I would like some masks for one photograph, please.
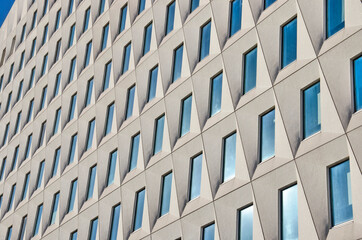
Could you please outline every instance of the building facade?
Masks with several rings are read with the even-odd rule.
[[[74,239],[215,240],[240,239],[293,240],[298,239],[319,240],[362,239],[362,66],[362,2],[357,0],[16,0],[0,31],[0,239]]]

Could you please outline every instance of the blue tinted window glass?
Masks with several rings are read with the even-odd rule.
[[[41,76],[42,76],[46,73],[47,67],[48,58],[48,54],[46,54],[43,59],[42,68]]]
[[[22,80],[19,84],[18,90],[17,97],[16,101],[19,101],[22,95],[23,89],[23,82]]]
[[[137,166],[138,155],[139,149],[139,145],[140,135],[138,134],[132,137],[131,155],[130,156],[130,162],[129,171],[130,171],[136,168]]]
[[[252,240],[253,238],[253,206],[249,206],[249,207],[243,209],[239,211],[239,240]]]
[[[23,51],[21,55],[19,66],[19,71],[23,68],[24,62],[25,51]]]
[[[47,40],[48,30],[48,24],[44,27],[43,34],[42,45],[44,45],[45,44]]]
[[[12,209],[14,201],[16,188],[16,184],[15,183],[12,187],[10,194],[9,202],[8,207],[8,212],[11,208]]]
[[[236,150],[236,133],[235,133],[224,139],[224,154],[223,173],[223,180],[224,182],[231,179],[235,177],[235,170]]]
[[[41,221],[42,217],[43,208],[43,204],[42,204],[38,206],[37,210],[37,214],[35,220],[35,224],[34,228],[33,235],[34,236],[38,235]]]
[[[156,95],[157,81],[158,70],[158,66],[157,66],[151,70],[150,73],[149,85],[148,98],[148,102],[153,99]]]
[[[70,150],[69,159],[69,163],[67,164],[69,164],[73,163],[75,156],[76,152],[77,138],[77,134],[76,134],[72,136]]]
[[[33,57],[35,53],[36,43],[36,38],[34,38],[32,44],[31,52],[30,57],[31,59]]]
[[[61,112],[61,108],[60,108],[56,110],[55,117],[53,132],[53,136],[54,135],[57,133],[58,133],[60,122]]]
[[[47,86],[46,85],[43,89],[42,93],[42,97],[41,101],[40,110],[43,109],[46,103],[47,90]]]
[[[120,28],[119,32],[121,33],[125,28],[127,16],[127,5],[125,5],[121,10],[120,24]]]
[[[249,52],[245,55],[244,62],[244,94],[256,87],[257,66],[257,48],[255,48]]]
[[[77,188],[77,179],[76,179],[72,181],[71,185],[69,201],[68,208],[68,213],[72,211],[74,208],[76,198]]]
[[[19,155],[19,144],[15,149],[14,151],[13,160],[11,168],[11,172],[12,171],[16,168]]]
[[[281,200],[281,206],[282,210],[281,215],[281,235],[282,235],[281,239],[284,240],[293,240],[298,239],[298,196],[297,185],[288,188],[282,191],[281,194],[282,199]]]
[[[45,136],[46,128],[46,121],[44,121],[41,126],[40,134],[39,138],[38,147],[43,146]]]
[[[8,135],[9,131],[9,125],[10,125],[8,122],[5,128],[3,141],[2,145],[5,145],[7,142],[8,137],[9,133]]]
[[[162,116],[156,120],[156,124],[154,144],[154,155],[161,151],[162,149],[163,141],[164,123],[164,115]]]
[[[73,45],[75,36],[75,24],[73,24],[70,29],[69,39],[69,43],[68,48],[69,48]]]
[[[126,112],[126,119],[127,119],[133,115],[134,100],[135,96],[135,89],[136,87],[134,86],[128,89],[127,111]]]
[[[74,80],[76,65],[76,58],[73,58],[71,61],[70,66],[69,79],[68,81],[69,83],[73,81]]]
[[[61,16],[61,10],[59,9],[56,14],[56,18],[55,31],[59,28],[60,24]]]
[[[111,72],[112,62],[108,62],[105,67],[104,80],[103,87],[103,91],[107,89],[108,89],[110,82]]]
[[[77,96],[77,94],[74,94],[71,98],[70,108],[69,117],[69,121],[70,121],[74,118],[76,106]]]
[[[6,114],[9,110],[11,105],[12,92],[10,92],[8,96],[7,101],[5,112]]]
[[[51,225],[55,223],[58,211],[59,201],[59,192],[55,194],[53,199],[53,203],[51,215],[51,219],[50,223]]]
[[[172,83],[181,77],[182,66],[183,52],[183,44],[176,49],[174,50],[173,69],[173,74]]]
[[[100,6],[99,11],[99,15],[103,13],[105,8],[105,0],[100,0]]]
[[[87,200],[93,197],[94,189],[96,182],[96,171],[97,167],[96,165],[92,167],[91,168],[89,174],[88,188],[87,195]]]
[[[292,62],[296,60],[297,56],[297,20],[296,18],[290,22],[284,26],[283,25],[282,32],[282,68],[283,68],[288,65]]]
[[[25,160],[26,159],[30,156],[31,149],[32,139],[32,134],[31,134],[28,136],[26,148],[25,154],[26,152],[25,156]]]
[[[54,177],[57,173],[58,168],[60,159],[61,148],[57,148],[55,151],[54,157],[54,161],[52,171],[52,177]]]
[[[265,1],[264,4],[264,8],[266,9],[267,8],[277,0],[263,0]]]
[[[112,217],[110,235],[110,240],[117,240],[118,230],[119,223],[120,217],[120,207],[121,209],[120,203],[112,208]]]
[[[97,238],[98,221],[98,218],[96,218],[91,221],[89,240],[96,240]]]
[[[77,240],[77,231],[75,231],[71,233],[70,240]]]
[[[181,129],[180,134],[181,138],[183,136],[190,131],[191,114],[192,100],[192,96],[190,96],[188,97],[182,101],[182,108],[181,125]]]
[[[116,168],[117,158],[117,151],[115,151],[110,154],[108,170],[108,173],[107,186],[111,185],[114,181]]]
[[[35,78],[35,67],[34,67],[31,72],[31,75],[29,81],[29,89],[33,87],[34,82]]]
[[[190,195],[189,199],[191,200],[196,198],[200,196],[201,184],[202,163],[202,154],[200,154],[192,159],[191,167],[192,167],[191,171],[190,188]]]
[[[88,66],[90,62],[91,55],[92,49],[92,41],[88,42],[88,43],[86,47],[86,54],[85,59],[84,68]]]
[[[202,237],[203,235],[203,240],[214,240],[215,231],[215,227],[214,223],[210,225],[203,228],[203,232]]]
[[[242,0],[235,0],[231,2],[231,8],[230,27],[230,36],[234,35],[235,33],[241,29],[242,11]]]
[[[73,12],[74,0],[69,0],[68,15],[69,15]]]
[[[272,110],[266,114],[261,117],[261,122],[260,151],[261,161],[265,160],[275,155],[275,110]]]
[[[362,56],[353,61],[353,70],[354,84],[354,88],[355,106],[355,111],[357,111],[361,109],[362,107]]]
[[[131,48],[131,43],[127,44],[124,48],[123,65],[122,70],[122,74],[128,71],[129,67],[130,58]]]
[[[172,2],[172,3],[168,5],[167,10],[167,20],[166,31],[166,35],[172,31],[174,27],[175,8],[175,1]]]
[[[145,6],[146,0],[139,0],[138,13],[139,15],[145,8]]]
[[[12,232],[12,226],[10,226],[7,231],[7,234],[6,238],[7,240],[11,240]]]
[[[87,106],[91,103],[93,87],[93,79],[92,79],[88,81],[87,88],[86,102],[85,106]]]
[[[0,78],[0,92],[2,90],[3,82],[4,75],[3,74]]]
[[[102,40],[101,51],[102,51],[106,48],[107,44],[108,36],[109,28],[109,24],[107,23],[103,28],[103,36]]]
[[[0,195],[0,208],[1,210],[2,203],[3,195]]]
[[[24,200],[26,198],[29,186],[29,184],[30,172],[28,172],[25,177],[24,182],[23,190],[22,195],[21,201],[22,200]]]
[[[29,122],[31,120],[33,112],[33,108],[34,104],[33,106],[34,102],[34,99],[32,99],[29,104],[28,113],[27,122]]]
[[[199,5],[199,1],[201,0],[191,0],[191,3],[190,12],[194,11]]]
[[[304,138],[305,138],[321,130],[321,119],[320,98],[320,83],[317,83],[312,86],[305,90],[304,90],[303,94],[304,106]]]
[[[13,72],[14,68],[14,63],[12,63],[10,69],[8,83],[12,80],[13,74],[14,70]]]
[[[88,8],[85,12],[84,23],[83,28],[83,32],[84,32],[88,29],[89,25],[90,13],[90,8]]]
[[[26,226],[27,222],[27,215],[26,215],[22,218],[21,229],[20,227],[21,231],[19,235],[19,240],[23,240],[25,235]]]
[[[6,157],[5,157],[2,162],[1,168],[0,171],[0,181],[3,179],[5,170],[6,162],[7,158],[6,160]]]
[[[345,23],[344,0],[327,0],[327,15],[326,13],[327,19],[327,37],[331,36],[340,30],[344,28],[345,24]]]
[[[352,201],[351,182],[350,169],[349,160],[339,164],[331,168],[330,169],[330,200],[331,204],[332,224],[334,226],[340,224],[349,220],[353,219]]]
[[[59,72],[56,77],[56,81],[54,91],[54,97],[58,95],[59,93],[61,82],[61,72]]]
[[[160,216],[162,216],[168,213],[170,208],[171,189],[172,187],[172,173],[166,174],[168,175],[163,176],[162,183],[162,190],[161,203]]]
[[[95,127],[95,119],[94,119],[90,121],[88,127],[88,134],[87,141],[86,150],[90,149],[92,146],[94,133]]]
[[[26,33],[26,24],[24,24],[22,30],[20,41],[21,44],[23,41],[24,41]]]
[[[134,222],[133,231],[137,230],[142,227],[143,212],[144,208],[145,193],[145,189],[144,189],[140,191],[139,191],[136,196],[136,207],[135,211]]]
[[[31,30],[34,29],[35,25],[36,25],[37,11],[35,11],[33,15],[32,23],[31,26]]]
[[[211,26],[211,22],[209,22],[201,28],[201,33],[200,50],[200,55],[199,59],[200,61],[209,55],[210,47],[210,42]]]
[[[42,183],[44,172],[44,167],[45,163],[46,162],[42,161],[39,166],[37,181],[36,189],[40,188],[40,187]]]
[[[211,80],[211,89],[210,116],[212,116],[219,112],[221,109],[222,91],[222,77],[223,77],[222,73],[218,75]]]
[[[143,55],[144,55],[150,51],[151,43],[152,26],[152,23],[150,24],[149,25],[145,27],[144,38]]]
[[[114,112],[114,103],[112,103],[112,104],[108,106],[107,115],[106,125],[105,134],[106,135],[110,133],[112,129],[113,118]]]

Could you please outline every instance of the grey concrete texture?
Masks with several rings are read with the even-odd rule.
[[[27,216],[25,239],[69,239],[71,233],[77,229],[78,239],[89,239],[90,221],[98,216],[97,239],[108,239],[110,235],[112,207],[121,203],[118,239],[170,240],[168,239],[202,239],[202,227],[215,222],[215,240],[238,239],[238,210],[253,204],[253,239],[281,240],[280,221],[280,191],[289,185],[298,184],[298,240],[347,240],[362,239],[362,111],[354,112],[354,102],[352,60],[362,54],[362,2],[358,0],[344,0],[345,27],[330,38],[326,39],[326,0],[278,0],[264,11],[264,0],[243,0],[241,29],[229,38],[230,0],[200,0],[199,7],[190,13],[191,1],[183,0],[145,0],[145,10],[138,15],[139,0],[105,0],[105,11],[99,15],[100,0],[74,0],[74,10],[68,16],[69,0],[48,0],[48,11],[43,15],[44,0],[16,0],[0,30],[0,76],[3,82],[0,88],[0,141],[2,145],[7,124],[9,124],[8,140],[0,148],[0,166],[5,161],[4,177],[0,181],[0,195],[2,199],[0,210],[0,239],[6,239],[8,228],[12,226],[12,239],[19,239],[23,217]],[[353,220],[332,227],[328,168],[349,158],[353,209]],[[302,89],[320,81],[321,131],[303,140],[303,116]],[[275,108],[275,156],[260,164],[260,116]],[[281,27],[293,17],[297,17],[297,60],[281,69]],[[235,131],[236,135],[235,177],[225,183],[222,178],[224,147],[223,139]],[[243,95],[244,54],[257,46],[257,87]],[[199,197],[190,201],[191,159],[202,152],[201,188]],[[222,72],[222,96],[220,112],[210,118],[211,79]],[[169,213],[159,218],[163,175],[173,172]],[[182,100],[192,94],[190,132],[180,138]],[[200,27],[211,20],[210,54],[199,62],[200,40]],[[138,231],[133,231],[137,191],[146,189],[142,226]],[[154,155],[155,119],[165,115],[162,151]],[[172,83],[174,50],[183,43],[181,77]],[[137,165],[134,170],[129,171],[132,137],[139,133],[140,137]],[[165,36],[167,6],[174,1],[175,5],[174,29]],[[155,98],[148,102],[150,71],[158,65],[157,84]],[[110,155],[116,149],[117,153],[114,182],[107,187]],[[97,168],[93,198],[87,199],[90,168],[96,164]],[[126,119],[128,88],[136,86],[132,116]],[[150,51],[143,56],[144,28],[152,22]],[[78,180],[74,211],[68,213],[71,184],[74,179]],[[110,134],[105,136],[107,108],[113,102],[115,107]],[[43,203],[43,211],[39,234],[32,238],[37,209]],[[50,223],[54,195],[60,191],[59,207],[54,225]],[[88,124],[94,118],[96,123],[91,147],[87,150]],[[131,42],[131,48],[128,72],[122,72],[125,48]],[[119,33],[121,10],[126,4],[128,8],[124,31]],[[68,164],[72,137],[77,134],[74,163]],[[108,89],[103,90],[106,64],[112,60]],[[108,22],[109,31],[105,50],[101,50],[103,28]],[[61,151],[57,173],[52,177],[55,153],[60,146]],[[71,109],[71,98],[75,93],[77,97],[74,119],[68,122]],[[13,207],[7,211],[11,188],[16,183],[16,189]],[[29,191],[22,201],[25,175],[30,172]],[[36,188],[41,161],[45,161],[43,177],[40,188]],[[61,108],[59,131],[53,135],[56,113]],[[72,60],[77,57],[73,82],[68,82]],[[92,40],[89,66],[85,67],[86,46]],[[84,31],[85,11],[90,7],[91,11],[88,30]],[[70,27],[75,24],[75,41],[69,49]],[[94,79],[89,105],[86,104],[88,82]],[[60,71],[62,75],[59,94],[55,97],[56,79]],[[46,122],[45,142],[40,145],[42,123]],[[62,14],[59,29],[55,30],[56,14],[60,10]],[[25,158],[28,137],[32,133],[29,158]],[[45,73],[42,77],[43,59],[47,53],[49,58]],[[41,109],[43,87],[47,87],[45,107]],[[10,169],[18,146],[19,150],[14,172]],[[48,24],[49,31],[46,42],[42,44],[44,28]],[[18,113],[21,112],[20,131],[15,132]],[[27,122],[31,100],[35,102],[33,112]],[[61,44],[59,60],[55,59],[58,40]],[[37,14],[35,29],[30,28],[35,10]],[[31,57],[32,42],[36,39],[35,56]],[[5,111],[10,92],[12,94],[9,111]],[[34,84],[30,87],[31,73],[35,67]],[[18,101],[17,94],[22,81],[23,90]],[[24,41],[20,37],[25,23],[26,29]],[[24,68],[19,66],[24,51]],[[8,76],[14,63],[12,78]]]

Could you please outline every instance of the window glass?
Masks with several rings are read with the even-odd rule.
[[[156,95],[157,81],[158,70],[158,66],[157,66],[151,70],[149,76],[149,85],[148,98],[148,102],[152,100]]]
[[[73,211],[75,203],[77,190],[77,179],[76,179],[71,182],[70,194],[68,208],[68,213],[72,211]]]
[[[26,198],[29,186],[29,184],[30,172],[28,172],[25,176],[23,189],[22,196],[21,200],[24,200]]]
[[[135,95],[135,88],[137,87],[133,86],[132,87],[128,89],[128,95],[127,104],[126,119],[130,118],[133,114],[134,103]]]
[[[264,4],[264,8],[266,9],[267,8],[277,0],[263,0],[265,1]]]
[[[330,178],[330,200],[331,204],[332,224],[334,226],[353,219],[352,198],[351,185],[350,166],[349,161],[345,161],[335,166],[330,168],[329,172]]]
[[[19,240],[23,240],[25,235],[26,226],[27,222],[27,215],[26,215],[22,218],[21,229],[20,227],[21,231],[19,235]]]
[[[38,235],[41,221],[42,217],[43,208],[43,204],[42,204],[38,206],[37,211],[37,212],[34,229],[33,233],[33,237],[34,236]]]
[[[52,171],[52,177],[53,177],[57,174],[60,158],[61,149],[60,147],[56,149],[55,152],[54,157],[54,161]]]
[[[150,51],[151,43],[152,26],[152,23],[151,23],[145,27],[144,34],[144,38],[143,55],[144,55]]]
[[[96,171],[97,167],[96,165],[92,167],[91,168],[89,172],[89,174],[88,189],[87,194],[87,200],[93,197],[94,190],[96,182]]]
[[[291,240],[298,239],[298,196],[297,185],[288,188],[282,191],[281,194],[282,199],[281,200],[281,206],[282,210],[281,217],[281,222],[282,226],[281,233],[282,237],[280,238],[283,240]]]
[[[83,28],[83,32],[85,32],[89,27],[90,12],[90,8],[88,8],[85,12],[84,23]]]
[[[183,52],[183,44],[176,49],[174,51],[173,68],[173,74],[172,83],[181,77],[182,66]]]
[[[220,74],[215,77],[211,80],[211,91],[210,116],[212,116],[219,112],[220,112],[221,108],[222,94],[222,80],[223,76],[221,72]]]
[[[45,163],[46,162],[42,161],[39,166],[37,181],[36,189],[40,188],[41,187],[44,174],[44,167]]]
[[[175,1],[174,1],[168,5],[167,8],[167,18],[166,31],[166,35],[172,31],[174,27],[175,8]]]
[[[203,240],[214,240],[215,230],[215,225],[214,223],[212,224],[207,226],[203,228],[202,234],[203,238]]]
[[[39,147],[43,146],[46,132],[46,121],[44,121],[41,126],[40,135],[39,139],[38,146]]]
[[[77,240],[77,231],[75,231],[71,233],[70,240]]]
[[[288,65],[292,62],[296,60],[297,56],[297,20],[296,18],[282,27],[282,68],[283,68]]]
[[[68,48],[69,48],[73,45],[75,36],[75,24],[73,24],[70,29],[69,39],[69,43]]]
[[[0,181],[3,179],[5,170],[6,162],[7,158],[6,157],[4,158],[3,159],[0,172]]]
[[[142,227],[143,212],[144,208],[145,193],[145,189],[141,190],[142,191],[137,192],[136,197],[136,207],[135,211],[134,222],[133,231],[135,231]]]
[[[200,50],[200,55],[199,59],[200,61],[209,55],[210,47],[210,43],[211,25],[211,21],[209,22],[201,28],[201,36],[200,45],[201,43]]]
[[[76,108],[77,94],[73,94],[75,95],[72,95],[70,105],[69,120],[70,122],[74,117]]]
[[[233,133],[233,134],[224,139],[224,154],[223,173],[223,180],[224,182],[231,179],[235,177],[235,170],[236,150],[236,133]]]
[[[92,49],[92,41],[88,42],[88,43],[86,47],[86,52],[85,59],[84,68],[88,66],[90,62],[91,55]]]
[[[199,5],[199,1],[201,0],[191,0],[191,5],[190,12],[193,12]]]
[[[11,240],[12,232],[12,226],[10,226],[7,231],[7,234],[6,238],[7,240]]]
[[[8,211],[12,209],[14,201],[16,188],[16,184],[15,183],[12,187],[10,194],[9,202],[8,207]]]
[[[164,123],[164,115],[162,116],[156,120],[155,132],[154,147],[154,155],[161,151],[162,149],[163,141]]]
[[[249,206],[239,211],[239,240],[252,240],[253,238],[253,206]]]
[[[30,57],[31,59],[33,57],[35,53],[36,43],[36,38],[34,38],[32,42],[31,52]]]
[[[117,149],[110,154],[109,160],[108,173],[107,186],[112,185],[110,184],[114,183],[116,169],[117,159]]]
[[[320,131],[321,127],[321,119],[320,98],[320,84],[319,82],[308,88],[303,92],[304,108],[304,138],[308,137],[317,132]]]
[[[123,6],[125,7],[122,7],[121,11],[120,24],[120,28],[119,32],[121,33],[125,28],[127,16],[127,5]]]
[[[51,217],[50,225],[54,224],[55,223],[58,212],[59,200],[59,192],[58,192],[54,195],[53,200],[53,204],[52,208]]]
[[[28,136],[26,148],[25,154],[26,152],[25,156],[25,160],[26,159],[30,156],[31,149],[32,139],[32,134],[31,134]]]
[[[246,54],[245,53],[244,62],[244,94],[256,87],[257,69],[257,48],[255,48]]]
[[[67,164],[70,164],[74,162],[74,160],[76,152],[77,136],[77,134],[76,134],[72,136],[71,141],[70,150],[69,159],[69,163]]]
[[[108,35],[109,29],[109,24],[107,23],[103,28],[103,36],[102,40],[101,51],[103,51],[107,46]],[[105,0],[101,0],[103,1]]]
[[[272,110],[261,117],[261,130],[260,135],[261,133],[260,140],[260,151],[261,161],[263,161],[274,156],[275,152],[275,110]]]
[[[105,8],[105,0],[100,0],[99,15],[103,13]]]
[[[86,150],[90,149],[91,148],[93,143],[93,139],[95,127],[95,119],[94,119],[90,121],[88,125],[88,134],[87,141]]]
[[[118,230],[119,223],[120,217],[120,208],[121,208],[120,204],[115,205],[117,206],[113,206],[112,211],[112,218],[111,225],[110,236],[110,240],[117,240]]]
[[[71,61],[70,66],[69,79],[68,81],[69,83],[73,81],[74,79],[76,67],[76,57],[74,57]]]
[[[130,156],[130,162],[129,171],[131,171],[137,167],[138,154],[139,150],[139,146],[140,134],[138,134],[132,137],[131,155]]]
[[[61,16],[61,9],[59,9],[56,14],[56,18],[55,31],[59,28],[60,24]]]
[[[48,25],[49,24],[45,25],[43,32],[42,46],[43,45],[45,44],[47,40],[48,30]]]
[[[74,0],[69,0],[68,15],[69,15],[73,12]]]
[[[59,72],[56,77],[56,80],[54,92],[54,97],[58,95],[59,93],[61,81],[61,72]]]
[[[139,0],[138,13],[139,15],[145,8],[145,6],[146,0]]]
[[[109,134],[111,132],[112,128],[113,119],[114,111],[114,103],[113,103],[109,105],[107,111],[107,117],[106,122],[105,135]]]
[[[128,71],[129,67],[130,58],[131,48],[131,43],[127,44],[124,48],[123,65],[122,70],[122,74]]]
[[[98,221],[98,218],[96,218],[91,221],[89,240],[96,240],[97,238]]]
[[[60,121],[61,113],[61,108],[59,108],[56,110],[55,117],[55,118],[53,130],[53,135],[57,134],[59,130]]]
[[[180,134],[181,138],[183,136],[190,131],[191,116],[192,100],[192,95],[186,98],[187,99],[182,100],[182,106],[181,123],[181,127]]]
[[[19,154],[19,144],[15,149],[14,151],[13,160],[11,168],[11,172],[12,171],[16,168],[18,160]]]
[[[327,37],[331,36],[340,30],[344,28],[345,24],[345,21],[344,0],[327,0],[327,14],[326,12],[327,20]]]
[[[242,11],[242,0],[233,0],[231,3],[231,8],[230,27],[230,36],[234,35],[235,33],[241,29]]]
[[[105,67],[104,79],[103,86],[103,91],[109,88],[111,73],[112,62],[108,62]]]
[[[161,203],[160,216],[162,216],[168,213],[170,208],[171,191],[172,187],[172,172],[162,177],[162,190]]]
[[[85,106],[87,106],[91,103],[93,87],[93,78],[89,80],[87,84],[87,91],[86,98],[86,102]]]
[[[41,101],[40,110],[43,109],[46,103],[47,90],[47,86],[45,86],[42,91],[42,96]]]
[[[362,56],[353,61],[353,69],[354,85],[354,89],[355,107],[355,111],[357,111],[361,109],[362,107]]]
[[[196,198],[200,196],[201,183],[202,163],[202,154],[200,154],[192,159],[191,166],[191,171],[190,190],[190,195],[189,199],[191,200]]]
[[[48,58],[48,54],[46,54],[43,59],[42,68],[41,76],[44,76],[46,72],[47,68]]]

